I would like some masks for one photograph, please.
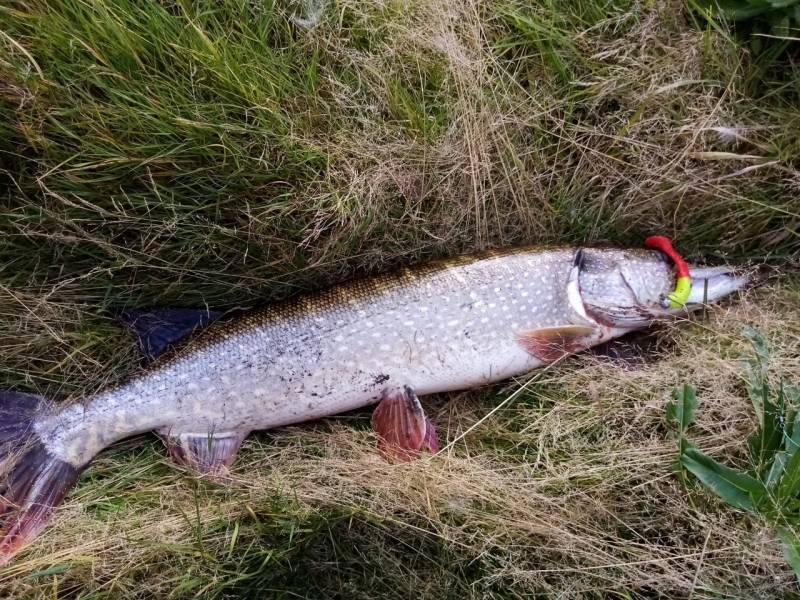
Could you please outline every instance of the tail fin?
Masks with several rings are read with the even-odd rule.
[[[36,418],[46,410],[46,404],[41,397],[17,392],[0,391],[0,524],[0,565],[7,563],[10,558],[43,529],[56,507],[63,499],[67,491],[77,479],[82,469],[49,454],[45,446],[33,427]]]

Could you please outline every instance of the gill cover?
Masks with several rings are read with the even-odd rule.
[[[582,255],[579,277],[580,294],[586,311],[591,318],[606,326],[632,329],[645,326],[653,320],[667,317],[671,314],[662,305],[662,299],[674,289],[675,277],[669,265],[659,252],[642,250],[585,249]]]

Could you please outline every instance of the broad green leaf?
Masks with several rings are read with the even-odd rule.
[[[775,453],[781,445],[783,434],[783,424],[785,408],[782,394],[779,395],[777,404],[772,401],[766,375],[766,368],[769,362],[769,353],[765,340],[761,334],[751,327],[745,327],[743,334],[748,340],[755,355],[745,363],[745,370],[747,377],[747,388],[760,426],[753,435],[749,438],[748,443],[753,461],[759,473],[763,475],[771,463]]]
[[[748,340],[756,355],[756,360],[764,370],[766,369],[769,363],[769,352],[764,337],[755,329],[749,326],[745,326],[743,330],[744,337]]]
[[[782,542],[782,549],[784,558],[794,571],[799,582],[800,580],[800,540],[794,532],[783,527],[778,527],[777,533]]]
[[[763,425],[763,412],[765,399],[769,399],[770,389],[760,362],[754,359],[750,359],[745,363],[744,367],[747,383],[747,391],[750,398],[760,425]]]
[[[800,0],[766,0],[772,8],[785,8],[793,6],[800,4]]]
[[[761,420],[762,416],[764,397],[769,395],[769,389],[766,377],[766,371],[769,361],[769,353],[763,336],[751,327],[745,327],[743,333],[751,345],[754,355],[745,361],[745,371],[747,382],[747,389],[761,426],[763,424]]]
[[[787,416],[784,434],[784,450],[791,455],[800,447],[800,411],[795,411]]]
[[[666,409],[666,413],[668,425],[674,427],[677,431],[678,437],[679,453],[682,455],[691,444],[686,438],[685,434],[688,428],[694,421],[694,414],[697,406],[696,391],[692,385],[685,383],[682,387],[673,389],[672,394],[673,400],[667,403]]]
[[[784,473],[777,487],[776,494],[779,500],[783,503],[796,497],[800,491],[800,452],[794,452],[787,462],[784,468]]]
[[[750,48],[753,54],[757,56],[761,54],[764,46],[763,39],[761,36],[754,35],[750,37]]]
[[[775,456],[765,480],[765,484],[769,489],[773,488],[783,475],[786,463],[789,457],[785,451],[780,451],[775,454]]]
[[[800,410],[796,410],[792,407],[791,411],[787,409],[787,416],[785,425],[784,440],[784,448],[790,457],[800,446]],[[781,389],[784,399],[784,404],[795,408],[800,404],[800,391],[793,384],[782,381]]]
[[[722,464],[695,448],[687,448],[681,458],[681,464],[727,503],[735,507],[754,511],[766,493],[764,485],[756,479],[744,473],[735,470]]]
[[[790,23],[789,14],[782,14],[774,13],[767,18],[767,20],[771,26],[771,32],[776,35],[783,36],[788,36],[792,33]]]
[[[761,14],[769,9],[768,3],[764,0],[699,0],[698,5],[704,8],[728,19],[737,20],[751,18]]]
[[[782,401],[776,404],[765,393],[761,407],[762,411],[759,419],[761,426],[750,436],[748,443],[753,461],[758,471],[762,473],[772,461],[776,451],[780,448],[783,441],[783,433],[785,409]]]
[[[787,404],[796,408],[800,407],[800,389],[793,383],[784,379],[782,381],[781,390]]]
[[[764,381],[758,379],[757,372],[750,363],[745,366],[745,371],[747,378],[747,387],[748,395],[751,400],[755,413],[757,417],[759,426],[763,426],[764,398],[769,396],[769,390]]]
[[[72,568],[72,564],[66,563],[52,566],[46,569],[37,571],[30,574],[25,577],[26,580],[32,580],[50,576],[64,573],[68,571]]]
[[[692,385],[688,384],[684,384],[681,388],[675,388],[672,392],[672,401],[668,402],[666,406],[666,412],[668,423],[677,429],[679,434],[683,435],[691,424],[694,422],[694,414],[697,406],[696,391]]]

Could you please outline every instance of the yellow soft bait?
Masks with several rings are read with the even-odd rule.
[[[645,247],[661,251],[669,257],[675,265],[676,269],[676,283],[674,291],[667,295],[669,302],[668,308],[674,309],[683,307],[686,303],[689,297],[692,286],[688,265],[673,247],[671,242],[666,236],[651,236],[646,239],[644,243]]]

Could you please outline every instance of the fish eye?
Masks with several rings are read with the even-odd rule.
[[[659,299],[659,304],[662,308],[666,309],[670,308],[671,304],[671,302],[669,298],[662,294]]]

